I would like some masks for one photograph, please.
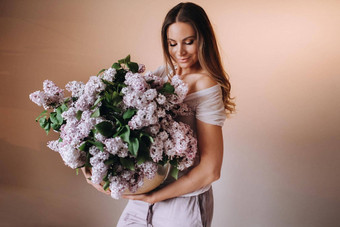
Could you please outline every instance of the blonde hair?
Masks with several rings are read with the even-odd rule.
[[[211,24],[205,11],[198,5],[188,2],[190,3],[180,3],[170,10],[167,14],[164,20],[161,31],[163,51],[166,65],[166,69],[171,68],[174,73],[176,71],[169,52],[168,45],[167,30],[170,25],[176,22],[182,22],[190,24],[196,32],[198,47],[198,60],[201,67],[208,72],[211,77],[221,86],[223,98],[224,106],[228,114],[229,113],[233,113],[235,109],[235,103],[231,100],[233,100],[230,95],[231,86],[229,81],[229,77],[223,68],[214,32]]]

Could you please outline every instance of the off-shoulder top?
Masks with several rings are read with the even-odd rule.
[[[223,126],[226,116],[224,105],[222,98],[222,91],[220,85],[217,84],[211,87],[204,89],[188,94],[184,101],[191,109],[193,111],[193,115],[186,116],[182,116],[178,117],[178,120],[189,125],[192,129],[195,136],[197,132],[196,125],[196,119],[206,123],[214,125]],[[179,172],[179,177],[183,176],[188,172],[194,167],[198,165],[200,160],[200,153],[199,150],[196,156],[195,161],[193,166],[186,170]],[[191,196],[198,195],[210,189],[211,185],[205,187],[198,190],[181,196],[182,197],[186,197]],[[165,73],[165,68],[160,66],[154,73],[165,78],[166,81],[167,76]],[[173,177],[168,177],[163,184],[163,186],[168,184],[174,181]]]

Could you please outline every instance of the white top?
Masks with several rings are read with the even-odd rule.
[[[196,119],[206,123],[214,125],[223,126],[226,116],[224,105],[222,98],[222,91],[220,85],[217,84],[211,87],[204,89],[188,94],[184,101],[192,110],[194,114],[193,115],[185,116],[178,117],[178,120],[190,125],[196,137],[197,132],[196,125]],[[185,194],[180,197],[185,197],[198,195],[205,192],[210,189],[211,185],[205,187],[191,193]],[[193,166],[186,170],[179,172],[179,177],[183,176],[192,168],[198,165],[200,160],[200,155],[199,150]],[[165,78],[166,79],[167,77],[165,73],[165,67],[161,65],[154,73]],[[168,184],[174,181],[174,179],[167,179],[164,184]]]

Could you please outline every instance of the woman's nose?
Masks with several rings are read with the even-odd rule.
[[[183,45],[179,45],[178,50],[178,55],[181,56],[185,55],[186,51],[184,46]]]

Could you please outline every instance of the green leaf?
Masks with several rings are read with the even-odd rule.
[[[76,175],[79,175],[79,168],[76,168]]]
[[[139,151],[137,159],[135,160],[137,160],[137,164],[139,165],[143,163],[149,158],[147,154],[148,153],[140,152]]]
[[[134,109],[129,109],[123,114],[123,118],[124,120],[131,119],[133,115],[138,111]]]
[[[118,60],[118,63],[121,64],[128,64],[126,63],[130,62],[130,56],[129,54],[126,58]]]
[[[78,148],[80,151],[85,151],[87,147],[87,143],[85,142],[81,144]]]
[[[97,100],[96,100],[91,108],[92,110],[96,108],[95,107],[105,98],[101,96],[100,97],[99,96]]]
[[[64,112],[68,110],[68,107],[64,102],[60,107],[63,113]]]
[[[81,118],[83,111],[79,110],[78,110],[76,114],[76,119],[79,121]]]
[[[39,119],[39,124],[41,127],[42,128],[46,131],[48,129],[49,132],[49,126],[50,128],[49,123],[49,122],[46,118],[46,116],[43,117]],[[48,132],[47,133],[48,135]]]
[[[170,171],[170,175],[177,180],[178,178],[178,174],[179,170],[175,167],[172,167]]]
[[[139,145],[139,140],[137,138],[133,137],[131,138],[130,139],[130,143],[128,144],[128,148],[131,154],[136,157],[138,153]]]
[[[148,134],[149,133],[144,132],[140,132],[140,138],[142,139],[146,138],[149,142],[153,143],[154,141],[153,137]]]
[[[110,137],[112,136],[114,132],[114,128],[111,122],[107,121],[104,121],[96,125],[95,126],[95,127],[98,131],[100,133],[104,136],[106,137]]]
[[[137,63],[133,62],[128,62],[127,65],[131,72],[136,73],[138,72],[139,67]]]
[[[50,126],[53,130],[58,131],[59,131],[59,130],[61,126],[62,125],[57,124],[52,122]]]
[[[121,68],[121,65],[118,63],[113,63],[112,67],[110,68],[113,68],[117,70]]]
[[[45,110],[40,113],[40,115],[35,119],[36,123],[43,115],[47,114],[47,110]]]
[[[97,75],[98,76],[99,75],[107,69],[103,69],[99,71]]]
[[[104,160],[104,164],[109,166],[114,163],[115,163],[115,160],[113,159],[109,159],[105,161]]]
[[[120,136],[124,142],[130,143],[130,129],[128,125],[124,125],[126,126],[122,127],[119,137]]]
[[[104,183],[103,188],[105,191],[109,188],[110,184],[110,181],[105,181],[105,185]]]
[[[62,112],[63,112],[61,107],[58,107],[56,110],[56,118],[59,124],[62,124],[63,122],[63,117],[61,116]]]
[[[58,124],[59,122],[56,116],[57,116],[57,113],[56,112],[52,112],[50,115],[50,118],[49,118],[52,123],[54,124]]]
[[[126,168],[130,169],[131,170],[135,170],[134,161],[132,159],[126,158],[120,158],[120,161],[122,165]]]
[[[161,93],[166,94],[174,94],[175,89],[174,89],[173,85],[172,85],[168,82],[164,84],[162,89],[160,91]]]
[[[94,117],[99,117],[100,116],[100,112],[99,107],[96,111],[91,114],[91,117],[96,118]]]
[[[103,152],[104,150],[104,144],[99,141],[87,141],[90,143],[94,145],[100,150]]]

